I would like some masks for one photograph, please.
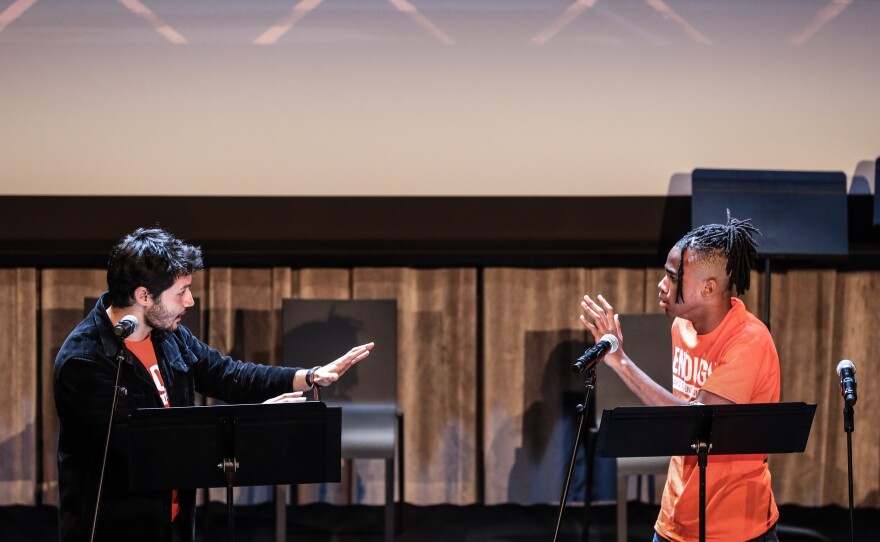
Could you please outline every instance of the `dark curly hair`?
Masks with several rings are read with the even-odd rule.
[[[127,307],[133,305],[135,289],[143,285],[155,299],[173,285],[174,281],[204,268],[200,247],[190,245],[176,238],[166,230],[157,228],[140,228],[120,240],[111,253],[108,264],[107,280],[111,305],[118,307]]]
[[[683,265],[687,252],[691,253],[698,259],[717,257],[726,259],[726,271],[728,278],[727,290],[731,291],[736,287],[736,295],[740,295],[750,288],[750,270],[754,263],[757,253],[757,243],[753,237],[754,233],[760,235],[760,230],[750,223],[750,219],[740,220],[731,217],[729,209],[727,209],[727,224],[713,224],[697,227],[683,236],[676,244],[681,254],[678,271],[678,283],[681,284],[684,272]],[[677,289],[676,303],[684,301],[682,288]]]

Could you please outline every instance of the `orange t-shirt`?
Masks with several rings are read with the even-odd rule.
[[[780,400],[780,370],[778,356],[770,332],[763,323],[747,311],[741,300],[732,298],[732,307],[720,325],[708,334],[698,335],[690,321],[678,318],[672,324],[673,366],[673,395],[688,401],[694,400],[701,389],[737,403],[772,403]],[[745,541],[763,534],[778,520],[778,511],[772,491],[766,454],[744,455],[715,455],[709,454],[706,472],[706,540],[720,542]],[[699,469],[696,456],[672,457],[655,531],[669,540],[682,542],[699,539]]]
[[[137,358],[146,369],[151,376],[156,387],[163,404],[166,408],[170,407],[168,394],[163,381],[152,341],[150,336],[143,340],[138,342],[126,340],[125,343],[130,352]],[[178,490],[172,490],[171,518],[173,522],[180,510],[178,495]]]

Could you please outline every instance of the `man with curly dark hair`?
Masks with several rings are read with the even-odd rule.
[[[112,251],[107,270],[108,293],[103,294],[92,311],[68,336],[54,362],[54,398],[60,421],[58,456],[60,497],[59,516],[60,537],[63,542],[89,540],[100,486],[100,507],[93,533],[96,540],[193,541],[195,536],[195,490],[133,493],[128,489],[128,447],[124,431],[113,431],[102,485],[100,481],[106,435],[118,368],[116,357],[122,346],[116,332],[120,323],[136,321],[125,341],[125,358],[119,370],[121,388],[127,391],[119,394],[114,426],[136,408],[193,406],[196,392],[232,403],[303,402],[302,392],[316,386],[328,386],[344,374],[349,368],[369,355],[372,343],[356,347],[334,361],[310,368],[271,366],[248,363],[224,356],[198,339],[180,322],[185,312],[195,304],[190,289],[194,274],[203,268],[201,248],[185,243],[161,228],[139,229],[123,238]]]

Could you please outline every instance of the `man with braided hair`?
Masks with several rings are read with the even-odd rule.
[[[605,334],[614,334],[620,342],[618,350],[605,356],[604,360],[643,403],[649,406],[670,406],[692,404],[768,403],[780,401],[780,372],[778,356],[768,329],[761,321],[747,311],[742,301],[732,294],[741,295],[749,288],[749,273],[756,254],[755,233],[761,233],[747,220],[731,219],[728,212],[728,223],[702,226],[688,233],[670,250],[665,265],[665,274],[658,285],[659,304],[674,320],[672,325],[673,389],[668,391],[648,377],[625,353],[620,322],[611,304],[600,294],[595,302],[588,294],[581,304],[584,314],[579,318],[597,341]],[[751,455],[710,455],[706,489],[706,540],[723,542],[746,541],[775,542],[778,511],[772,491],[766,453]],[[672,457],[655,530],[654,542],[672,541],[683,542],[699,539],[699,472],[696,456]]]

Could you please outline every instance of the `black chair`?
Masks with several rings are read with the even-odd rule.
[[[403,501],[403,451],[402,434],[403,418],[397,407],[397,316],[395,300],[315,300],[283,299],[283,319],[282,358],[285,365],[305,367],[329,362],[357,344],[375,342],[376,346],[366,362],[349,370],[339,382],[321,390],[321,400],[329,405],[342,407],[341,455],[343,459],[383,459],[385,463],[385,506],[384,529],[386,541],[393,541],[395,532],[395,500],[394,496],[395,462],[398,471],[399,497]],[[276,537],[282,540],[285,533],[279,519]]]

